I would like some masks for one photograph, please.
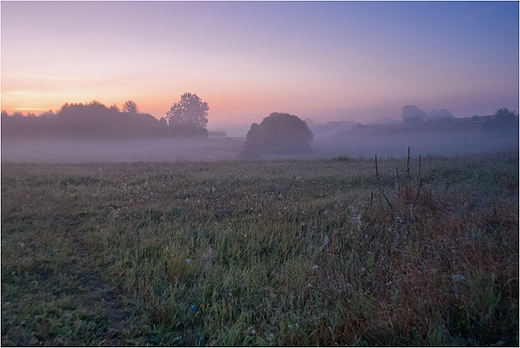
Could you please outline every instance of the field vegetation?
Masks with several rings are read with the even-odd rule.
[[[518,345],[518,151],[503,153],[449,157],[435,156],[375,159],[341,157],[308,160],[81,163],[2,163],[2,345],[368,345]]]

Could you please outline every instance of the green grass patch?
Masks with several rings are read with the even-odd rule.
[[[478,155],[377,160],[377,174],[374,159],[285,160],[263,161],[98,163],[68,164],[2,163],[2,345],[416,345],[518,345],[518,153],[503,153],[494,155]]]

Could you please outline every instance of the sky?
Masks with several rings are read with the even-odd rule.
[[[56,111],[65,103],[97,101],[121,107],[126,100],[134,100],[142,111],[161,119],[184,92],[195,93],[209,105],[208,130],[226,130],[231,135],[245,135],[252,122],[259,122],[273,112],[286,112],[318,122],[349,120],[365,123],[389,117],[400,120],[403,105],[413,104],[426,111],[446,108],[457,117],[492,114],[499,107],[519,110],[519,2],[124,2],[17,2],[1,1],[1,88],[2,110],[40,113],[49,109]]]

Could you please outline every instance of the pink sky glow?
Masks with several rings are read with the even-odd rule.
[[[184,92],[196,93],[209,104],[209,129],[239,129],[238,133],[245,133],[252,122],[259,122],[273,111],[287,112],[319,122],[344,119],[367,122],[387,117],[400,118],[401,106],[414,104],[427,111],[446,108],[458,117],[492,113],[494,106],[518,110],[519,93],[518,28],[518,2],[122,2],[1,2],[2,54],[2,110],[40,113],[50,109],[56,111],[65,103],[97,100],[107,105],[121,105],[127,100],[134,100],[143,111],[162,118]]]

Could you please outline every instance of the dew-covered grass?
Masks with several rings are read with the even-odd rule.
[[[500,153],[492,155],[477,155],[400,159],[386,158],[370,159],[341,157],[323,160],[101,163],[61,164],[2,163],[2,345],[280,345],[518,345],[518,153]]]

